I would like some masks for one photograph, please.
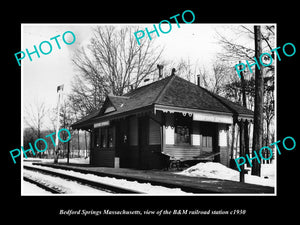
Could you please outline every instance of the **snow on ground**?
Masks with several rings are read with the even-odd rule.
[[[199,163],[180,172],[176,173],[177,174],[189,176],[213,178],[226,180],[239,181],[239,172],[235,170],[229,168],[219,163],[213,162],[208,162],[204,163]],[[249,174],[245,174],[245,183],[248,183],[274,187],[275,185],[275,165],[273,164],[262,164],[261,167],[262,168],[261,173],[261,177],[250,175],[251,173],[251,168],[245,168],[250,170]],[[266,178],[263,177],[268,177]]]
[[[152,185],[149,183],[141,183],[134,181],[128,181],[124,179],[119,179],[108,177],[103,177],[91,174],[86,174],[69,170],[58,169],[52,168],[47,167],[48,170],[54,171],[70,175],[75,176],[94,181],[97,181],[122,187],[139,191],[147,194],[156,195],[180,195],[187,194],[189,193],[185,192],[178,188],[168,188],[160,186]],[[64,184],[63,183],[62,187],[69,188],[74,191],[73,194],[88,195],[94,194],[87,191],[81,191],[79,186],[80,193],[74,192],[76,191],[76,187],[69,187],[68,185]],[[49,177],[47,178],[48,182],[58,183],[59,184],[61,182],[55,181],[56,177],[47,176]],[[30,165],[32,166],[41,168],[45,168],[46,167],[35,165]],[[42,174],[41,173],[40,178],[42,178],[47,175]],[[32,164],[29,162],[24,162],[25,166],[27,164]],[[25,170],[24,173],[30,172],[32,171]],[[77,185],[79,185],[78,182]]]
[[[128,181],[124,179],[119,179],[107,177],[102,177],[91,174],[85,174],[73,171],[51,168],[47,167],[47,169],[67,174],[105,183],[125,187],[131,189],[137,190],[147,194],[156,195],[184,195],[189,193],[184,192],[180,189],[170,188],[159,186],[152,185],[149,183],[139,183],[135,181]],[[236,181],[240,182],[239,181],[239,172],[235,170],[229,168],[219,163],[213,162],[208,162],[206,163],[199,163],[183,171],[175,173],[178,174],[188,176],[213,178]],[[274,164],[261,164],[261,177],[251,175],[251,168],[244,168],[249,170],[248,174],[245,174],[245,183],[249,183],[275,187],[275,172],[276,168]],[[95,189],[89,190],[80,187],[78,183],[74,182],[75,184],[70,185],[70,184],[65,187],[68,191],[65,192],[68,194],[93,195],[102,195],[105,193],[94,193]],[[74,163],[89,164],[89,158],[72,158],[69,163]],[[27,160],[34,161],[38,160],[44,162],[53,162],[53,159],[48,159],[28,158]],[[31,191],[24,184],[23,188],[24,194],[31,193]],[[59,159],[59,162],[63,162],[66,163],[67,159]],[[39,195],[43,193],[39,192],[34,192],[33,194]],[[24,164],[32,164],[28,161],[23,161]],[[53,180],[54,178],[49,175],[47,179]],[[44,167],[35,165],[38,167],[46,168]]]
[[[49,192],[41,188],[36,185],[26,181],[23,181],[23,190],[25,190],[27,196],[28,195],[48,195],[52,193],[50,192]]]
[[[24,175],[38,181],[60,190],[62,193],[71,194],[87,194],[87,193],[92,195],[103,194],[110,194],[108,193],[88,186],[82,185],[77,182],[73,181],[71,181],[57,177],[52,177],[54,176],[47,175],[34,171],[25,170],[23,173],[24,173]],[[25,195],[36,195],[41,193],[32,193],[32,191],[23,187],[22,194]],[[47,195],[49,195],[49,192],[47,192]]]

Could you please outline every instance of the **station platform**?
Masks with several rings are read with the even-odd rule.
[[[166,171],[146,170],[142,170],[123,168],[94,167],[87,164],[73,164],[57,163],[59,164],[33,162],[32,165],[38,165],[61,169],[70,170],[82,173],[89,174],[95,174],[93,175],[112,177],[120,179],[125,179],[131,181],[136,181],[142,183],[151,183],[152,185],[156,185],[163,186],[171,188],[179,188],[183,191],[198,194],[212,193],[223,194],[275,194],[273,187],[251,184],[225,180],[202,177],[193,177],[176,174],[174,172]]]

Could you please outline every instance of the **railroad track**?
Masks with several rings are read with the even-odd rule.
[[[58,189],[48,186],[47,185],[43,183],[38,181],[26,176],[23,176],[23,180],[36,185],[41,188],[45,190],[54,194],[61,194],[64,192],[62,192]]]
[[[35,171],[53,176],[59,177],[65,179],[72,181],[75,181],[81,184],[90,186],[97,189],[102,190],[113,193],[122,194],[146,194],[144,193],[139,191],[126,188],[110,184],[107,184],[102,182],[89,180],[90,179],[85,179],[83,178],[54,171],[48,170],[44,168],[39,168],[26,165],[24,165],[23,168],[28,170]],[[50,187],[42,187],[46,185],[44,185],[40,183],[37,181],[35,181],[30,178],[24,176],[23,179],[28,181],[32,183],[34,183],[29,180],[30,179],[35,182],[37,182],[35,184],[44,189],[48,188]],[[47,191],[54,193],[57,191],[61,194],[62,193],[57,190],[53,189],[52,192],[49,188]]]

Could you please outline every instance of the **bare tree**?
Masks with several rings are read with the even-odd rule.
[[[258,61],[261,54],[257,54],[257,49],[250,45],[246,45],[239,41],[237,37],[242,37],[251,41],[248,43],[255,43],[255,33],[252,26],[235,26],[234,29],[236,33],[236,37],[230,39],[218,33],[218,39],[224,50],[219,56],[220,60],[224,61],[228,63],[238,64],[240,60],[248,60],[251,65],[254,61],[254,56]],[[261,104],[263,106],[258,106],[256,101],[256,107],[263,107],[263,112],[261,112],[266,123],[266,140],[268,142],[270,125],[274,117],[274,81],[275,72],[274,68],[274,64],[272,64],[264,69],[264,71],[260,70],[261,74],[258,76],[262,83],[262,87],[265,91]],[[251,73],[246,69],[243,74],[245,79],[242,83],[244,83],[244,89],[241,84],[240,86],[241,80],[233,79],[225,88],[226,95],[235,98],[235,101],[242,103],[251,109],[253,109],[255,96],[258,90],[254,88],[259,84],[254,84],[256,80],[253,73]],[[274,52],[271,51],[275,43],[275,26],[262,26],[260,33],[260,53],[268,51],[274,60]],[[253,170],[257,176],[260,172],[259,165],[255,165]],[[260,145],[255,144],[253,140],[253,150],[256,150]],[[266,56],[261,60],[266,61],[271,60]],[[246,96],[246,98],[242,95],[243,91]],[[260,142],[256,137],[252,137],[257,139],[256,141]],[[235,78],[238,76],[235,72]],[[262,126],[260,131],[264,130]],[[246,131],[244,135],[248,135]],[[263,63],[268,64],[268,61]],[[255,69],[255,74],[256,72],[258,69]],[[257,117],[257,112],[255,117]],[[258,135],[255,130],[256,135]],[[254,164],[256,164],[254,159]]]
[[[264,117],[266,124],[266,140],[265,144],[266,146],[269,145],[270,127],[272,121],[275,115],[274,106],[274,77],[272,76],[268,77],[265,77],[264,81],[265,85],[264,90],[264,103],[265,101],[264,108]]]
[[[220,53],[218,57],[222,61],[233,61],[236,65],[239,60],[247,60],[250,62],[254,62],[255,51],[254,48],[238,42],[238,38],[235,37],[230,39],[224,35],[217,31],[216,32],[218,36],[217,38],[224,50],[224,52]],[[262,45],[262,50],[270,52],[275,42],[275,28],[272,24],[271,26],[263,26],[261,29],[261,33],[262,41],[266,44]],[[252,26],[246,26],[240,25],[242,26],[233,26],[232,28],[235,33],[239,36],[243,36],[249,39],[254,42],[254,32]],[[274,52],[271,52],[272,57],[274,58]],[[273,65],[269,66],[273,68]]]
[[[172,66],[172,67],[176,68],[176,73],[180,76],[191,82],[193,82],[193,78],[195,78],[196,71],[197,69],[197,65],[193,65],[191,62],[190,58],[187,58],[186,60],[182,58],[179,62],[176,67]]]
[[[36,139],[41,138],[41,134],[43,126],[46,113],[46,110],[44,102],[41,102],[36,100],[34,103],[35,104],[28,104],[25,108],[25,112],[24,119],[25,123],[31,130],[34,135],[35,135]],[[42,143],[41,142],[37,142],[37,146],[39,149],[43,149],[43,147],[41,147]],[[38,154],[40,155],[39,151]]]
[[[73,59],[74,66],[78,69],[78,73],[73,84],[73,92],[69,98],[77,108],[88,113],[98,108],[104,100],[105,96],[109,93],[116,95],[123,95],[126,91],[139,87],[144,79],[150,76],[156,69],[157,64],[161,56],[163,49],[154,46],[155,41],[146,41],[138,45],[133,34],[139,28],[135,26],[126,27],[106,26],[97,26],[94,30],[94,35],[87,49],[81,48]]]
[[[252,156],[262,148],[263,144],[263,102],[264,86],[263,71],[263,67],[261,67],[261,70],[255,70],[255,96],[254,115],[254,119],[253,140],[253,147]],[[255,57],[258,59],[262,52],[261,45],[261,35],[260,26],[254,26],[255,34]],[[251,174],[254,175],[260,176],[261,171],[259,170],[261,169],[259,161],[254,159]]]
[[[215,64],[214,62],[212,69],[212,73],[209,73],[207,69],[203,69],[199,70],[199,73],[203,81],[203,86],[211,91],[216,94],[220,95],[225,86],[228,82],[230,78],[230,74],[234,73],[233,72],[232,68],[228,67],[229,66],[222,62],[216,62]]]

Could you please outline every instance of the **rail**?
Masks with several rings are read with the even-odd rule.
[[[25,164],[23,168],[29,170],[36,171],[54,176],[60,177],[61,178],[70,180],[78,182],[84,185],[88,185],[98,189],[108,191],[113,193],[126,194],[146,194],[144,193],[139,191],[126,188],[115,185],[103,183],[103,182],[88,180],[90,179],[85,179],[83,178],[54,171],[43,168],[32,167],[27,165],[25,167]]]

